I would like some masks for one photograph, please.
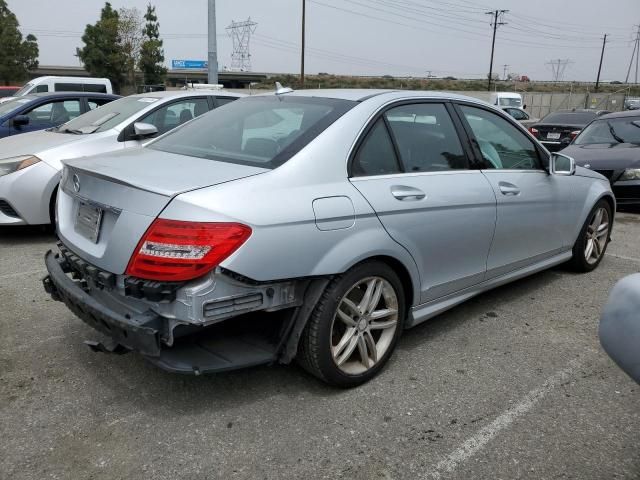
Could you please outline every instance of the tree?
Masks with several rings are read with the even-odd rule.
[[[139,11],[135,8],[127,8],[123,7],[118,12],[118,31],[119,43],[126,60],[126,70],[128,77],[129,84],[135,86],[135,70],[139,60],[143,39],[143,22]]]
[[[39,51],[36,37],[30,34],[23,40],[22,34],[18,28],[19,24],[16,17],[9,9],[5,0],[0,0],[0,80],[7,84],[13,81],[19,81],[25,79],[28,75],[28,71],[37,68]]]
[[[77,55],[84,64],[87,71],[92,75],[99,77],[105,77],[110,79],[115,91],[119,92],[124,82],[126,72],[127,60],[122,48],[119,37],[119,17],[118,12],[114,10],[108,1],[101,12],[100,18],[95,25],[87,25],[82,38],[85,47],[77,49]]]
[[[145,16],[146,24],[143,30],[143,41],[140,52],[139,67],[144,75],[144,84],[155,84],[164,83],[164,78],[167,71],[163,64],[164,58],[163,42],[159,37],[159,23],[155,12],[155,8],[149,3]]]

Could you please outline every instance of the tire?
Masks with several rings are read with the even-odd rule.
[[[333,279],[326,288],[314,310],[303,332],[296,358],[299,364],[310,373],[329,384],[344,388],[356,386],[366,382],[379,373],[389,359],[402,332],[405,316],[405,295],[400,279],[391,267],[381,261],[370,261],[356,266],[344,274]],[[364,297],[371,291],[368,303]]]
[[[609,240],[612,222],[612,211],[609,204],[606,200],[602,199],[596,203],[588,215],[576,241],[573,248],[573,256],[568,265],[574,270],[578,272],[589,272],[594,270],[599,264],[604,256]],[[598,221],[597,217],[600,213],[603,216],[601,222],[597,226]],[[591,255],[588,255],[588,246],[591,239]],[[602,228],[606,220],[606,228]],[[594,232],[594,227],[599,231]]]

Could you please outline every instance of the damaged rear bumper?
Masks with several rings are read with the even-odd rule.
[[[67,275],[71,270],[64,259],[50,251],[45,254],[45,263],[49,274],[43,279],[44,290],[55,300],[62,301],[77,316],[88,325],[112,338],[116,342],[130,350],[134,350],[149,356],[156,357],[161,354],[159,329],[161,320],[159,316],[150,311],[137,315],[122,315],[109,309],[92,298],[82,287],[83,282],[74,280]]]

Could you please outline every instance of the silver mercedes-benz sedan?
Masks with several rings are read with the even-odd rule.
[[[244,95],[220,90],[187,90],[146,93],[122,98],[77,117],[59,127],[0,139],[0,226],[49,224],[53,220],[55,201],[63,160],[139,146],[153,137],[160,135],[214,108],[230,102]]]
[[[137,351],[162,368],[176,372],[197,374],[296,359],[311,373],[333,385],[352,386],[366,381],[379,372],[392,354],[401,332],[483,291],[561,263],[587,273],[602,261],[611,230],[616,205],[607,179],[596,173],[576,166],[571,158],[547,152],[527,131],[505,113],[485,103],[467,97],[429,92],[355,90],[281,91],[274,94],[244,98],[198,119],[138,149],[66,162],[58,198],[59,250],[47,252],[44,286],[54,299],[63,301],[82,320],[107,336],[107,340],[88,342],[95,351]]]

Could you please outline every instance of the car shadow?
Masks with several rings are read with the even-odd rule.
[[[5,245],[48,243],[57,240],[57,236],[53,227],[49,225],[30,225],[28,226],[0,226],[0,245]]]
[[[138,354],[108,355],[90,352],[81,342],[85,339],[94,339],[98,334],[86,326],[78,333],[78,325],[71,321],[66,328],[65,337],[70,341],[69,350],[73,362],[106,391],[110,392],[109,398],[131,404],[126,406],[153,416],[163,415],[169,410],[175,415],[188,415],[213,409],[222,412],[245,404],[249,405],[268,397],[299,400],[309,396],[327,398],[349,395],[349,391],[328,386],[304,371],[297,364],[263,366],[228,372],[198,376],[191,376],[169,373],[155,367]],[[513,300],[526,296],[530,297],[541,288],[562,279],[558,273],[552,269],[495,289],[480,295],[426,322],[406,331],[399,341],[398,350],[410,351],[433,339],[440,337],[489,312],[506,299]],[[378,387],[375,380],[357,388],[374,392]],[[404,368],[396,363],[402,359],[392,358],[388,368],[400,369]]]

